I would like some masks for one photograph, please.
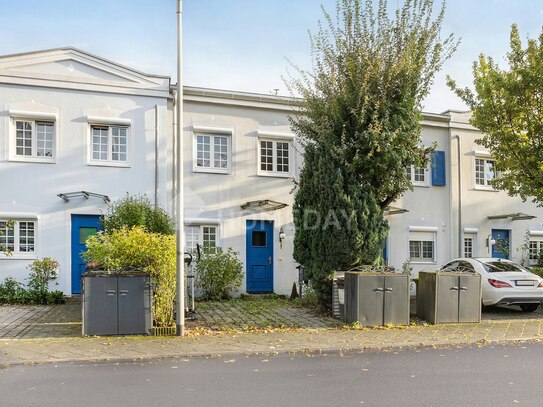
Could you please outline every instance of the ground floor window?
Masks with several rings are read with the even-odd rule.
[[[0,221],[0,252],[6,252],[14,256],[34,253],[36,249],[36,222],[32,220],[18,220],[12,221],[5,219]]]
[[[218,225],[195,225],[193,224],[185,226],[185,249],[190,251],[196,249],[198,245],[203,248],[213,249],[219,246],[218,241]]]
[[[432,227],[432,230],[409,231],[409,257],[411,262],[417,262],[432,263],[436,261],[436,232],[434,232]]]
[[[475,256],[476,242],[476,235],[472,233],[466,233],[467,234],[464,234],[463,246],[464,244],[463,251],[463,257],[467,258],[471,258]]]
[[[536,265],[543,262],[543,236],[541,237],[530,236],[529,247],[529,265]]]

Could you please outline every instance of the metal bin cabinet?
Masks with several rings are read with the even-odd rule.
[[[476,273],[438,272],[420,272],[419,277],[417,291],[417,315],[431,324],[446,323],[471,322],[480,322],[481,318],[481,276]]]
[[[363,326],[371,326],[391,324],[398,325],[410,325],[410,314],[409,275],[397,273],[353,272],[345,272],[345,299],[344,303],[345,321],[349,323],[359,322]]]
[[[149,275],[142,273],[113,274],[96,272],[89,272],[82,275],[83,283],[83,322],[82,327],[83,335],[135,335],[139,334],[150,335],[152,331],[151,291]]]

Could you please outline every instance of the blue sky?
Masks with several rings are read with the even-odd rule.
[[[184,0],[184,80],[186,85],[265,93],[278,89],[280,94],[288,94],[280,77],[286,73],[287,57],[300,67],[310,67],[308,29],[315,31],[318,20],[322,18],[321,3],[329,12],[334,10],[335,0]],[[175,82],[176,62],[176,31],[175,0],[17,0],[4,0],[2,6],[2,35],[0,39],[0,54],[8,54],[70,45],[149,73],[170,75]],[[437,77],[431,94],[425,102],[425,110],[432,112],[465,108],[462,104],[446,87],[444,81],[445,74],[450,74],[462,85],[470,85],[472,63],[482,51],[502,62],[507,51],[511,23],[518,23],[523,37],[539,37],[543,24],[543,3],[539,0],[448,0],[444,33],[452,32],[463,39],[459,49]],[[402,0],[390,0],[390,4],[394,6]]]

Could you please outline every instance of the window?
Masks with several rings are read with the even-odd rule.
[[[473,240],[475,240],[471,237],[464,237],[464,257],[469,258],[473,257]]]
[[[12,222],[5,220],[0,220],[0,250],[9,252],[14,256],[34,253],[36,249],[36,226],[35,221],[25,220],[20,220]]]
[[[476,158],[475,161],[475,181],[476,187],[492,187],[492,182],[496,176],[495,161],[490,159]]]
[[[407,177],[411,182],[415,186],[428,186],[428,169],[421,167],[416,167],[413,165],[406,167],[406,171]]]
[[[15,146],[14,155],[16,158],[33,159],[39,159],[52,160],[55,155],[54,151],[55,145],[55,124],[51,121],[37,121],[26,119],[14,119],[15,135]]]
[[[263,175],[290,176],[292,172],[291,141],[289,140],[271,140],[259,139],[259,161],[258,174]]]
[[[101,126],[93,125],[91,128],[91,161],[95,162],[112,163],[128,163],[128,126]]]
[[[411,262],[428,263],[434,263],[436,260],[436,242],[437,228],[433,227],[425,227],[409,226],[409,257]]]
[[[543,261],[543,252],[542,254],[543,246],[543,240],[534,240],[538,238],[534,236],[530,236],[529,247],[529,265],[537,265],[541,262]]]
[[[434,241],[417,241],[409,240],[410,259],[416,261],[433,261],[434,257]]]
[[[196,147],[195,152],[195,160],[194,171],[224,173],[230,173],[231,165],[231,136],[224,134],[209,134],[195,133],[195,140]]]
[[[199,245],[204,248],[208,248],[215,249],[218,245],[218,226],[214,225],[186,225],[185,228],[185,250],[195,250],[198,244]]]

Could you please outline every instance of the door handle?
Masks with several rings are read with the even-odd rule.
[[[272,264],[272,256],[269,256],[268,259],[269,266],[270,265]]]
[[[459,287],[455,286],[454,286],[450,288],[450,290],[459,291]]]
[[[459,290],[462,291],[467,291],[467,287],[460,287]]]
[[[372,290],[375,292],[384,292],[384,289],[382,288],[376,288]]]
[[[394,290],[391,288],[385,288],[385,292],[391,292]]]
[[[108,295],[114,295],[116,294],[116,290],[107,290],[106,293]]]
[[[128,290],[120,290],[120,295],[128,295]]]

